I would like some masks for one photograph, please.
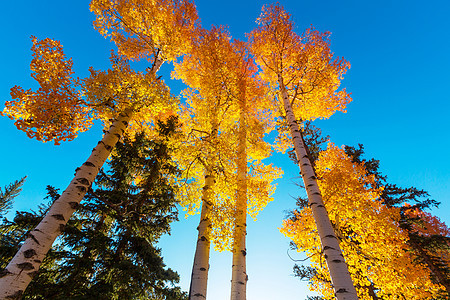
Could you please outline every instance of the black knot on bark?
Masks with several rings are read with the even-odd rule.
[[[79,205],[79,203],[75,202],[69,202],[70,207],[73,209],[77,209],[77,208]]]
[[[87,191],[86,187],[82,186],[76,186],[76,187],[79,191],[79,192],[83,193]]]
[[[336,290],[336,294],[341,293],[347,293],[347,290],[344,288],[340,288],[337,292]]]
[[[23,263],[17,264],[17,267],[21,269],[22,270],[33,270],[34,268],[34,267],[31,263],[27,262]]]
[[[29,249],[23,252],[25,258],[30,258],[36,255],[37,254],[35,250],[33,249]]]
[[[63,215],[61,214],[55,214],[51,216],[58,220],[63,221],[65,221],[65,219]]]
[[[206,299],[206,297],[202,294],[198,293],[193,296],[195,297],[202,297]]]
[[[202,268],[204,267],[200,268],[201,271],[206,271],[206,268]]]
[[[91,162],[88,161],[83,164],[83,165],[91,167],[95,167],[95,165]]]
[[[40,245],[40,244],[39,242],[33,234],[29,232],[27,235],[28,235],[28,237],[32,239],[36,244]],[[36,229],[35,229],[34,231],[40,231]]]
[[[90,185],[90,181],[88,179],[84,178],[78,178],[76,179],[80,184],[89,185]]]
[[[241,253],[244,255],[242,256],[246,256],[246,251],[245,250],[241,250]]]

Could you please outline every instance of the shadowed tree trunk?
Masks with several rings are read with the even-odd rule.
[[[215,182],[215,174],[213,168],[208,168],[205,178],[205,184],[203,188],[202,199],[202,205],[200,221],[198,228],[198,237],[192,273],[191,278],[191,282],[189,294],[189,299],[206,299],[207,285],[209,266],[210,244],[210,234],[211,224],[210,215],[212,203],[211,202],[211,198],[213,194],[213,189]]]
[[[131,116],[131,110],[126,110],[113,122],[110,128],[105,134],[103,138],[93,150],[87,161],[77,169],[74,178],[66,189],[58,199],[53,203],[48,212],[35,229],[28,233],[28,237],[12,260],[5,269],[0,272],[0,299],[19,299],[32,279],[37,273],[41,263],[57,237],[61,232],[65,225],[76,209],[117,142],[122,136],[127,126]]]
[[[238,138],[237,160],[237,181],[236,204],[236,213],[235,229],[233,243],[232,273],[231,288],[231,300],[246,300],[246,289],[248,277],[246,271],[246,235],[247,197],[247,153],[246,148],[247,136],[247,132],[245,116],[245,110],[246,104],[245,95],[242,98],[242,102],[240,105],[240,114]]]

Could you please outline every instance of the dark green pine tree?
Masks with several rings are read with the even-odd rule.
[[[27,236],[28,232],[32,230],[40,221],[50,205],[56,198],[54,198],[56,191],[51,187],[47,187],[48,196],[46,198],[50,198],[50,203],[38,206],[38,211],[16,211],[14,219],[9,221],[6,217],[0,218],[0,271],[4,269],[18,251],[20,246]],[[57,250],[62,247],[55,245],[44,260],[42,268],[39,275],[33,283],[33,286],[28,289],[29,294],[35,294],[32,289],[45,289],[55,283],[54,277],[56,276],[58,267],[56,263],[66,255],[66,251]],[[20,192],[26,176],[20,180],[13,183],[5,188],[5,192],[0,192],[0,216],[5,214],[13,206],[13,200]],[[34,297],[34,296],[27,299],[45,299],[39,296]],[[38,295],[42,292],[37,292]]]
[[[174,187],[170,180],[176,177],[178,171],[170,156],[171,150],[167,143],[170,135],[175,134],[177,124],[176,119],[170,119],[165,123],[158,123],[159,138],[151,141],[145,138],[144,134],[138,134],[133,142],[126,138],[118,145],[108,164],[110,170],[100,172],[92,188],[87,194],[76,214],[69,221],[52,252],[51,261],[42,265],[41,269],[25,293],[24,299],[166,299],[185,299],[186,295],[175,285],[179,280],[178,274],[165,266],[161,253],[156,244],[161,236],[170,232],[170,223],[177,220],[177,214]],[[57,199],[57,191],[51,190],[53,199]],[[55,269],[54,277],[44,276]]]
[[[0,186],[0,218],[4,217],[4,216],[11,208],[13,204],[14,198],[21,192],[23,183],[25,182],[26,177],[24,177],[19,180],[16,180],[14,183],[10,184],[4,188],[4,192]]]
[[[21,235],[26,234],[26,231],[22,232],[15,231],[13,226],[8,226],[10,222],[4,217],[13,206],[14,198],[20,193],[21,189],[26,177],[21,178],[23,179],[18,180],[4,188],[4,192],[0,187],[0,256],[2,259],[0,260],[0,270],[3,270],[5,267],[7,262],[9,262],[8,258],[12,258],[14,254],[14,245],[18,239]],[[4,256],[6,260],[3,260]]]

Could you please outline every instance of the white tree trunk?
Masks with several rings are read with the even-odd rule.
[[[246,290],[248,277],[246,271],[246,232],[247,200],[247,156],[246,147],[247,133],[244,109],[241,108],[240,116],[238,145],[237,156],[237,182],[236,205],[236,217],[235,230],[233,244],[232,272],[231,289],[231,300],[246,300]]]
[[[47,213],[37,227],[29,233],[26,240],[12,260],[5,269],[0,272],[0,299],[20,299],[26,288],[36,274],[43,260],[53,243],[77,208],[107,158],[118,141],[123,135],[131,116],[131,111],[129,110],[119,115],[105,134],[103,138],[93,150],[86,162],[76,170],[75,176],[69,185],[59,198],[54,202]]]
[[[198,237],[194,259],[189,296],[189,300],[202,300],[206,299],[209,266],[210,244],[210,239],[211,221],[210,217],[211,199],[213,194],[213,190],[215,182],[215,174],[213,168],[209,168],[205,176],[205,184],[203,188],[202,199],[202,205],[200,221],[198,228]]]
[[[279,74],[278,80],[288,123],[293,141],[298,163],[307,193],[308,199],[318,231],[321,242],[322,248],[327,264],[336,298],[339,300],[353,300],[358,299],[356,290],[354,286],[336,236],[323,201],[317,182],[316,176],[308,156],[304,143],[303,138],[293,111],[282,77]]]

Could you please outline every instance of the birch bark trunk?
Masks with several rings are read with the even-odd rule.
[[[58,199],[52,205],[47,213],[37,227],[29,233],[27,238],[24,243],[11,261],[4,270],[0,271],[0,300],[9,299],[20,299],[22,295],[34,276],[38,273],[39,268],[42,262],[58,235],[59,235],[78,206],[114,147],[124,134],[133,113],[132,109],[128,108],[117,117],[103,137],[98,143],[85,163],[76,170],[74,178],[66,189]],[[157,55],[152,66],[148,71],[154,75],[160,68],[164,61]]]
[[[278,75],[278,81],[289,127],[300,169],[307,193],[308,199],[318,231],[321,242],[322,248],[327,264],[336,298],[339,300],[353,300],[358,299],[356,290],[354,286],[341,250],[323,201],[318,185],[316,176],[308,156],[304,143],[303,138],[296,119],[281,75]]]
[[[202,207],[200,221],[198,228],[198,237],[191,278],[191,282],[189,294],[189,300],[193,300],[206,299],[207,285],[209,266],[210,244],[210,234],[211,222],[210,218],[211,198],[215,181],[215,174],[213,168],[209,167],[205,176],[205,184],[203,188],[202,199]]]
[[[74,178],[66,189],[62,194],[53,204],[47,213],[37,227],[29,233],[26,240],[12,260],[5,269],[0,272],[0,299],[20,299],[26,288],[36,274],[43,260],[56,238],[64,228],[65,225],[76,209],[94,180],[100,169],[110,154],[115,145],[122,136],[130,120],[132,112],[131,110],[126,110],[118,116],[97,146],[93,149],[92,153],[84,164],[77,168]]]
[[[241,107],[240,115],[237,158],[237,171],[236,216],[236,221],[233,245],[232,272],[231,289],[231,300],[246,300],[246,289],[248,278],[246,271],[246,233],[247,201],[247,155],[246,148],[247,132],[245,118],[245,101],[242,109]]]

